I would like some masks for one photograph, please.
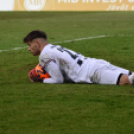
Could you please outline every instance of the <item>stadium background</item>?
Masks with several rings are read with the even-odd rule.
[[[116,65],[126,68],[130,70],[134,70],[134,14],[132,10],[133,4],[133,0],[103,0],[96,2],[91,1],[83,3],[79,0],[79,2],[76,0],[60,1],[56,4],[56,0],[44,0],[45,4],[42,0],[0,0],[0,82],[0,134],[134,134],[134,86],[128,86],[105,85],[85,84],[70,84],[72,83],[55,84],[31,83],[28,78],[28,72],[38,64],[38,57],[33,57],[27,50],[27,45],[23,43],[24,36],[31,31],[39,29],[45,31],[48,35],[48,41],[53,44],[57,44],[81,53],[86,56],[89,57],[99,58],[107,60]],[[110,5],[114,6],[110,9],[113,11],[106,11]],[[91,11],[87,11],[87,10],[95,9]],[[54,2],[54,5],[49,2]],[[98,11],[100,6],[101,11]]]
[[[134,9],[134,1],[132,0],[0,0],[0,10],[9,11],[133,11]]]

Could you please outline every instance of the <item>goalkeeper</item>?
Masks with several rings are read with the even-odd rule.
[[[28,48],[28,49],[34,56],[39,55],[39,62],[44,70],[46,70],[50,76],[49,78],[42,79],[41,81],[44,83],[61,83],[65,82],[84,83],[89,83],[106,84],[123,85],[127,84],[129,85],[134,84],[134,73],[126,69],[113,65],[105,60],[86,57],[81,54],[68,49],[61,46],[57,45],[48,44],[47,39],[47,35],[42,31],[37,30],[31,32],[23,39],[24,43],[27,43],[29,47]],[[35,78],[34,82],[38,82],[38,79]],[[37,76],[35,74],[34,77],[36,77]]]

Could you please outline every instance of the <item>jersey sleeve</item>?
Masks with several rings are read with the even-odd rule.
[[[50,53],[44,53],[46,54],[41,54],[39,57],[39,63],[42,65],[40,66],[44,66],[44,64],[48,64],[52,59],[52,57]]]
[[[50,61],[50,62],[44,65],[43,68],[48,72],[51,77],[47,79],[45,79],[44,78],[43,83],[63,83],[64,81],[63,75],[62,74],[57,65],[54,61]]]
[[[64,78],[59,68],[58,69],[58,65],[57,65],[55,60],[50,53],[46,53],[41,55],[40,54],[39,61],[40,62],[42,67],[43,67],[44,71],[45,69],[47,73],[48,72],[51,77],[43,80],[43,83],[63,83],[64,79]]]

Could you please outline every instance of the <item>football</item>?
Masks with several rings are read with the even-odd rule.
[[[35,68],[36,73],[37,77],[42,78],[50,78],[50,75],[44,70],[42,68],[41,64],[39,63]]]
[[[40,66],[40,62],[36,67],[29,72],[29,78],[31,82],[41,82],[44,80],[42,79],[50,78],[50,76],[44,69],[43,71],[41,64]]]

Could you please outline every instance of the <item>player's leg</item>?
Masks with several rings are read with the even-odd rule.
[[[129,85],[134,83],[134,74],[132,75],[131,76],[132,72],[126,69],[116,66],[111,64],[112,65],[109,65],[110,70],[112,70],[116,72],[117,70],[117,72],[121,72],[121,74],[119,76],[117,83],[119,85],[123,85],[128,84]]]
[[[98,62],[95,67],[97,68],[92,72],[94,72],[92,76],[89,78],[91,79],[93,83],[103,84],[107,84],[122,85],[129,84],[129,86],[132,82],[131,81],[134,81],[134,75],[133,73],[133,77],[130,75],[131,73],[129,70],[125,69],[122,68],[111,64],[109,62],[102,60],[98,60]],[[130,78],[129,75],[131,76]],[[131,78],[132,80],[130,81]]]
[[[127,75],[121,74],[120,78],[118,78],[118,82],[119,80],[118,85],[131,85],[132,84],[129,79],[129,76]]]
[[[119,83],[120,75],[121,73],[120,72],[116,72],[108,69],[104,67],[100,69],[97,69],[94,73],[94,83],[101,84],[110,84],[115,85]]]
[[[117,71],[123,72],[122,73],[127,75],[131,75],[133,73],[131,71],[117,66],[110,64],[109,65],[110,70]]]
[[[134,84],[134,73],[132,73],[132,74],[128,76],[129,81],[133,86]]]
[[[94,76],[94,83],[103,84],[119,85],[130,85],[131,83],[129,79],[129,76],[125,74],[123,74],[119,71],[116,70],[116,71],[111,70],[105,67],[100,69],[99,69],[95,71]],[[134,76],[133,79],[134,81]]]

